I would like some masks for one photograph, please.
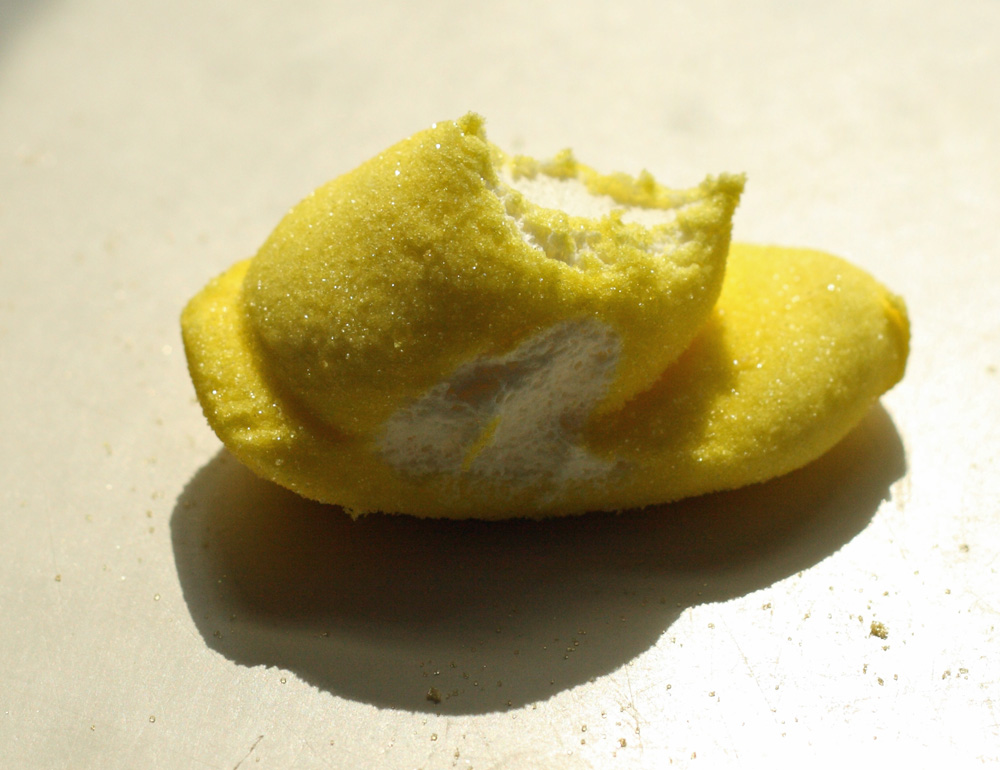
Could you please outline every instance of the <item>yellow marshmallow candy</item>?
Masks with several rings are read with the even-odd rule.
[[[312,193],[289,212],[256,254],[212,281],[184,308],[182,330],[192,379],[209,423],[232,453],[253,471],[308,498],[342,506],[354,514],[377,511],[455,518],[541,517],[637,507],[763,481],[811,462],[838,442],[903,375],[909,336],[905,306],[867,274],[836,257],[809,250],[730,244],[731,221],[744,185],[741,176],[719,175],[690,190],[668,190],[649,176],[601,175],[566,152],[549,161],[507,155],[486,140],[481,117],[471,114],[417,133]]]

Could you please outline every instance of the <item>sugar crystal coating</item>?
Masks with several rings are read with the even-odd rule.
[[[650,176],[600,175],[565,152],[548,162],[506,155],[486,140],[480,117],[470,115],[418,133],[317,190],[289,212],[253,259],[239,263],[207,286],[184,310],[182,326],[192,379],[209,422],[231,451],[257,473],[308,497],[343,506],[356,513],[377,510],[459,518],[559,515],[645,505],[761,481],[801,466],[831,448],[903,374],[909,340],[905,306],[865,273],[835,257],[812,251],[730,244],[730,225],[743,178],[724,174],[683,192],[663,188]]]

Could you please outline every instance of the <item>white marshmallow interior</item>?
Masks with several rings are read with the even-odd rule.
[[[591,251],[587,244],[588,231],[572,233],[576,246],[568,251],[564,245],[543,242],[537,235],[530,223],[513,213],[508,190],[514,190],[538,207],[558,210],[573,216],[599,220],[618,210],[624,222],[637,224],[649,228],[670,223],[684,206],[668,209],[625,205],[608,195],[591,193],[579,178],[559,178],[540,173],[533,177],[513,175],[508,167],[501,167],[498,171],[502,187],[495,191],[504,203],[508,213],[515,222],[525,241],[548,257],[576,265],[582,255]],[[658,232],[649,250],[660,254],[673,243],[667,234]]]
[[[616,210],[620,210],[624,221],[637,223],[647,228],[668,223],[676,217],[676,209],[664,209],[625,205],[608,195],[591,193],[582,180],[575,177],[559,178],[539,173],[533,177],[523,176],[516,177],[505,166],[499,173],[502,183],[516,190],[538,206],[563,211],[570,215],[595,219],[603,218]]]
[[[520,487],[543,485],[547,494],[556,495],[568,484],[605,477],[614,470],[614,464],[595,456],[579,444],[580,433],[588,416],[607,390],[621,352],[620,338],[610,327],[591,318],[560,323],[532,337],[504,356],[483,357],[462,366],[446,381],[440,382],[415,402],[397,411],[387,422],[377,444],[387,463],[408,474],[470,473],[485,480]]]

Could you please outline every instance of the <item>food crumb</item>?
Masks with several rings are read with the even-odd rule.
[[[435,687],[430,687],[426,695],[426,699],[431,702],[438,704],[442,702],[442,696],[440,691]]]
[[[877,621],[872,621],[870,625],[870,636],[875,636],[881,639],[887,639],[888,635],[888,628],[884,623]]]

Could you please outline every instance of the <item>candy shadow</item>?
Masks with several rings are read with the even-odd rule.
[[[278,666],[333,694],[381,707],[454,714],[486,713],[539,701],[618,668],[652,646],[687,607],[745,595],[809,567],[835,552],[865,527],[906,467],[901,441],[888,415],[877,406],[848,438],[813,465],[766,484],[619,515],[602,513],[550,521],[456,522],[374,514],[354,521],[338,508],[310,502],[256,477],[223,451],[197,473],[180,496],[171,520],[172,539],[183,592],[193,619],[209,647],[242,666]]]

